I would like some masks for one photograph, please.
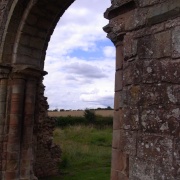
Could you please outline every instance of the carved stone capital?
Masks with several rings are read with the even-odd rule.
[[[37,69],[28,65],[15,65],[12,70],[12,72],[11,77],[14,78],[30,79],[35,79],[37,80],[41,78],[48,73],[45,71],[43,71],[39,69]]]
[[[12,68],[10,66],[0,65],[0,79],[7,79],[8,78]]]

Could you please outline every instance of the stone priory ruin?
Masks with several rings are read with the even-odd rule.
[[[180,180],[180,0],[111,0],[111,5],[104,14],[105,18],[109,19],[109,24],[103,28],[106,33],[108,38],[113,42],[116,48],[116,59],[115,92],[112,153],[111,180]],[[68,7],[72,4],[74,0],[0,0],[0,180],[35,180],[40,177],[56,174],[58,170],[56,166],[61,153],[60,149],[52,141],[52,134],[54,126],[54,120],[47,117],[47,111],[48,107],[44,93],[44,87],[42,84],[43,77],[46,73],[44,70],[44,61],[49,40],[58,21]]]

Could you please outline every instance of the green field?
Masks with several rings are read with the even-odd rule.
[[[111,151],[112,131],[112,127],[106,127],[102,129],[96,128],[92,126],[76,126],[72,126],[61,129],[62,128],[57,128],[54,132],[54,139],[55,143],[60,144],[63,152],[62,157],[62,161],[59,166],[60,168],[61,176],[57,177],[46,178],[45,180],[110,180],[110,171]]]

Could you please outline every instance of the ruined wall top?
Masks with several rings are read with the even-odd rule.
[[[124,32],[129,32],[135,30],[141,29],[144,27],[149,27],[156,24],[166,21],[170,20],[179,16],[180,16],[180,1],[178,0],[111,0],[112,4],[110,8],[108,8],[104,14],[104,17],[110,20],[109,24],[108,25],[104,27],[104,31],[108,33],[108,37],[113,41],[117,41],[113,38],[117,37],[121,38],[121,36],[126,33]]]

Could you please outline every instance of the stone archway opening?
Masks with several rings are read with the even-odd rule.
[[[48,98],[50,109],[62,109],[73,110],[89,108],[94,108],[111,106],[113,108],[114,84],[114,71],[115,49],[111,42],[106,38],[106,34],[102,31],[102,26],[107,23],[103,16],[103,10],[111,3],[107,1],[102,7],[95,8],[94,5],[96,1],[86,3],[80,0],[73,3],[60,20],[55,29],[52,36],[46,53],[45,70],[49,74],[43,78],[45,78],[44,82],[47,91],[44,93]]]
[[[113,101],[114,91],[114,53],[112,44],[108,42],[102,28],[107,22],[100,23],[99,16],[103,20],[103,12],[105,8],[101,7],[102,10],[100,14],[96,16],[91,12],[95,11],[84,5],[82,0],[81,4],[83,5],[81,12],[76,19],[76,14],[69,13],[64,21],[62,20],[68,11],[75,11],[74,9],[70,9],[74,4],[67,10],[57,25],[52,35],[49,45],[50,50],[47,49],[45,64],[45,70],[49,73],[45,77],[45,85],[48,92],[44,94],[46,95],[50,101],[50,109],[76,109],[95,108],[102,107],[106,108],[108,106],[113,107],[114,99]],[[81,92],[86,99],[88,94],[90,94],[90,98],[95,98],[93,99],[87,99],[88,103],[83,103],[83,101],[76,101],[82,97]],[[99,104],[97,104],[98,102],[97,92],[93,92],[96,88],[101,94],[103,98]],[[70,41],[70,48],[66,47]],[[69,22],[70,26],[67,26],[67,19]],[[77,53],[77,56],[73,51],[74,48]],[[89,101],[96,101],[93,104]],[[93,81],[95,81],[96,85],[93,85]],[[83,31],[89,31],[87,32],[83,34]],[[52,102],[54,98],[57,101]],[[101,90],[98,89],[101,85]],[[76,1],[77,4],[81,2]],[[88,58],[88,51],[90,51]],[[102,33],[104,37],[102,39]],[[97,41],[98,45],[95,45]],[[71,17],[73,17],[71,22]],[[68,86],[65,84],[68,83]],[[94,99],[97,98],[97,101]]]
[[[2,39],[0,55],[1,57],[0,61],[2,66],[2,85],[5,95],[5,99],[2,103],[4,110],[2,114],[4,121],[1,127],[3,132],[3,136],[8,138],[3,138],[2,143],[6,148],[5,152],[9,155],[2,163],[3,167],[1,175],[3,179],[36,179],[33,172],[35,153],[38,144],[37,143],[38,132],[41,120],[47,116],[45,111],[47,107],[46,100],[43,95],[44,88],[41,84],[43,77],[46,73],[43,69],[44,65],[44,61],[49,40],[59,19],[67,8],[73,3],[73,0],[64,1],[56,0],[49,1],[47,0],[40,1],[30,0],[23,1],[23,0],[17,1],[8,1],[4,14],[4,21],[3,28],[4,32],[1,37]]]

